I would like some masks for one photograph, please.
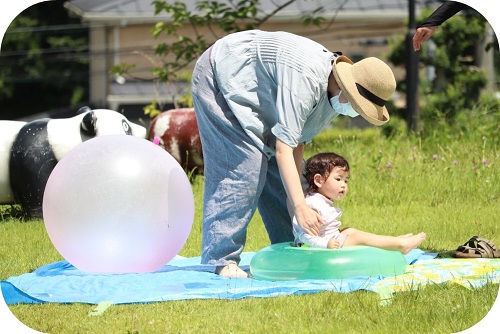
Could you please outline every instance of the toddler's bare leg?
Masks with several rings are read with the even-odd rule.
[[[343,246],[363,245],[398,251],[404,254],[408,253],[413,249],[419,246],[426,238],[426,234],[422,232],[416,235],[407,235],[399,237],[379,235],[366,232],[350,228],[348,229],[344,229],[341,233],[348,235]]]

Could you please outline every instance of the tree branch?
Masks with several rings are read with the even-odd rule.
[[[280,6],[279,6],[273,11],[267,15],[262,19],[256,19],[258,23],[259,26],[264,23],[273,16],[284,8],[285,8],[296,1],[297,0],[290,0]],[[347,1],[349,0],[345,0]]]

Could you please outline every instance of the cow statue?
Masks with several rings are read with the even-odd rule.
[[[182,108],[178,109],[173,109],[163,112],[154,118],[151,123],[148,130],[147,139],[153,142],[156,136],[160,139],[159,144],[162,147],[175,158],[187,173],[202,173],[204,165],[203,160],[202,147],[195,113],[193,108]]]
[[[12,121],[0,121],[0,204],[20,204],[23,211],[30,218],[43,218],[42,203],[45,187],[49,177],[58,162],[72,149],[86,140],[96,137],[111,134],[120,134],[137,136],[142,138],[146,138],[146,127],[129,122],[122,114],[115,111],[104,109],[98,109],[92,110],[88,107],[83,107],[78,112],[76,116],[64,119],[56,119],[44,118],[28,122]]]

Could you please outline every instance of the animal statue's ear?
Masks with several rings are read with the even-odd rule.
[[[97,118],[94,111],[88,111],[84,116],[81,123],[81,131],[86,135],[90,137],[94,137],[96,135],[97,131],[96,126],[97,122]]]
[[[77,114],[81,114],[86,112],[91,111],[91,108],[87,106],[85,106],[81,107],[79,110],[78,108]]]

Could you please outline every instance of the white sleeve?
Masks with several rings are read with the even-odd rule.
[[[327,248],[328,240],[327,238],[319,236],[314,236],[307,233],[300,226],[297,221],[295,215],[292,222],[293,232],[295,239],[295,243],[299,242],[305,244],[310,247]]]

